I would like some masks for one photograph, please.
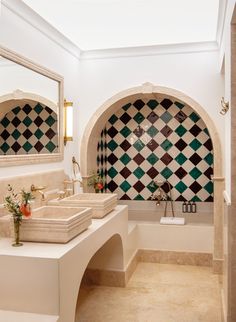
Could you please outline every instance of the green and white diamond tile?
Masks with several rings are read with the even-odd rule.
[[[153,180],[168,180],[172,186],[172,193],[175,200],[182,200],[213,201],[212,183],[209,176],[213,173],[213,161],[212,146],[206,126],[196,113],[188,106],[186,106],[179,102],[172,102],[168,99],[161,98],[159,101],[155,100],[139,100],[121,107],[119,111],[109,119],[106,125],[107,131],[107,182],[108,191],[117,192],[120,199],[125,199],[146,200],[150,198],[151,194],[156,188],[153,184]]]

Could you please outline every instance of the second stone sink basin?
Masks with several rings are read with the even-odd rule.
[[[79,207],[53,206],[44,206],[33,210],[32,215],[29,219],[23,218],[20,230],[20,238],[22,241],[45,242],[66,243],[73,238],[88,228],[88,227],[92,222],[92,208],[83,207],[77,208]]]
[[[54,200],[49,203],[53,204],[57,204],[70,206],[85,207],[91,207],[93,211],[92,216],[92,218],[101,218],[105,216],[115,208],[117,204],[117,196],[116,194],[108,193],[79,193],[74,195],[73,195],[63,199],[55,200]]]

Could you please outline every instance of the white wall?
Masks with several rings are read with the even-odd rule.
[[[196,100],[210,114],[218,129],[222,140],[224,136],[224,126],[222,126],[223,117],[219,114],[220,108],[220,100],[223,93],[223,78],[218,69],[218,60],[219,58],[217,50],[212,52],[184,53],[136,57],[126,57],[103,59],[91,59],[81,61],[80,87],[80,107],[83,112],[80,116],[79,124],[81,129],[84,129],[87,122],[96,109],[101,106],[104,102],[115,94],[123,90],[140,85],[146,82],[150,82],[156,85],[165,86],[179,90]]]
[[[224,92],[225,101],[229,101],[229,106],[231,106],[231,21],[236,0],[232,0],[227,2],[227,6],[226,8],[224,30],[221,44],[220,53],[220,63],[222,64],[222,68],[225,75]],[[226,185],[225,189],[228,196],[231,197],[231,110],[229,109],[228,113],[224,116],[225,128],[224,154],[225,156],[225,173]]]
[[[213,119],[219,131],[221,138],[224,142],[224,127],[222,121],[222,117],[219,113],[221,96],[223,96],[223,78],[218,69],[218,61],[219,57],[217,51],[151,55],[131,57],[123,57],[100,59],[79,60],[51,39],[3,5],[1,13],[1,27],[0,42],[3,46],[13,50],[50,69],[64,76],[65,88],[65,97],[74,102],[74,134],[75,139],[73,143],[68,143],[65,149],[65,159],[63,163],[44,164],[0,169],[0,177],[14,174],[46,170],[53,168],[64,167],[69,175],[71,171],[71,158],[74,154],[78,159],[78,145],[87,122],[96,110],[109,98],[121,91],[150,81],[155,85],[165,86],[176,89],[190,96],[203,106]],[[19,3],[19,0],[9,0],[8,3]]]
[[[1,10],[0,41],[1,45],[16,52],[49,69],[63,76],[64,78],[64,95],[67,100],[74,102],[74,108],[75,118],[78,118],[78,85],[79,63],[78,59],[72,55],[51,39],[28,23],[18,15],[14,13],[2,4]],[[61,168],[65,168],[68,174],[71,172],[71,159],[74,154],[77,158],[78,150],[78,139],[76,138],[73,142],[69,142],[65,148],[65,156],[64,161],[59,163],[41,164],[4,168],[0,168],[0,177],[3,177],[22,173],[30,173],[36,171],[40,171]],[[77,135],[73,136],[78,138],[78,127],[74,125],[74,131]],[[15,1],[9,1],[10,3]]]

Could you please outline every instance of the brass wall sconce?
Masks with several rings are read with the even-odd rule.
[[[66,101],[66,99],[64,99],[64,145],[66,145],[67,141],[72,141],[73,139],[73,102]]]
[[[221,102],[222,109],[221,109],[220,113],[221,115],[225,115],[229,109],[229,102],[225,102],[224,97],[222,97]]]

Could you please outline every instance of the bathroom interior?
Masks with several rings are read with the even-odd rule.
[[[236,220],[234,216],[235,198],[234,189],[236,173],[234,147],[236,135],[234,129],[234,107],[236,103],[235,75],[236,39],[236,18],[235,1],[199,1],[198,4],[184,0],[168,6],[166,1],[69,1],[53,2],[30,0],[1,0],[0,6],[0,250],[0,322],[124,322],[236,322],[236,271],[234,254],[236,250]],[[24,213],[20,225],[20,241],[16,239],[15,218],[6,206],[6,196],[10,194],[9,185],[18,198],[26,190],[32,197],[30,218]],[[163,13],[163,24],[169,13],[173,19],[166,31],[166,40],[152,40],[151,33],[159,28],[150,22],[156,17],[154,8]],[[143,30],[138,26],[125,34],[125,28],[138,21],[137,17],[144,19]],[[178,29],[174,17],[179,17],[178,21],[187,20],[188,28]],[[179,32],[176,42],[167,35],[174,27]],[[79,25],[85,38],[76,38],[73,32]],[[192,31],[191,38],[185,39],[187,29]],[[124,27],[117,20],[122,14]],[[120,28],[120,44],[117,32]]]

